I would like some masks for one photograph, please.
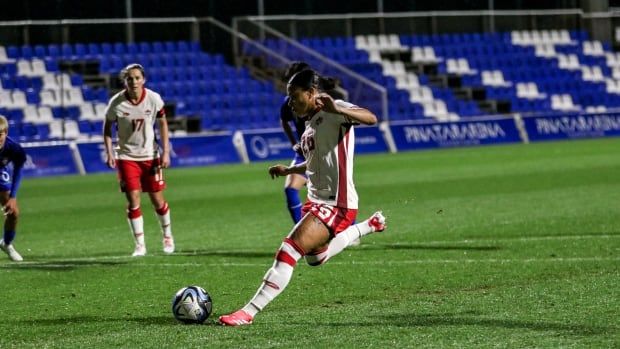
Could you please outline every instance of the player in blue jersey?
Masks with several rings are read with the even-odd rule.
[[[12,261],[23,261],[22,257],[15,249],[12,243],[16,234],[16,230],[19,214],[19,210],[17,202],[17,193],[21,183],[21,171],[26,161],[26,154],[22,147],[15,141],[8,137],[8,122],[6,118],[0,115],[0,202],[5,219],[4,224],[3,238],[0,241],[0,249],[6,253]]]
[[[288,103],[288,97],[286,97],[283,102],[280,108],[280,122],[283,130],[290,142],[295,154],[290,166],[298,165],[306,160],[299,149],[299,141],[305,129],[305,120],[294,115],[292,110]],[[284,190],[288,209],[294,224],[298,223],[301,219],[302,204],[299,195],[299,190],[305,186],[307,180],[304,174],[288,174],[285,179]],[[305,69],[311,68],[306,62],[292,62],[289,66],[284,74],[283,78],[286,83],[296,73]]]

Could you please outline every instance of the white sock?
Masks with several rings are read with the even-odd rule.
[[[323,264],[333,257],[341,252],[346,248],[351,245],[353,241],[360,238],[373,232],[372,227],[368,224],[368,220],[359,223],[351,226],[336,235],[330,242],[327,249],[325,258],[321,264]]]
[[[166,210],[168,211],[163,215],[159,215],[161,214],[157,213],[157,217],[159,221],[162,232],[164,237],[170,237],[172,236],[171,225],[170,210]]]
[[[134,237],[136,244],[139,244],[144,245],[144,237],[143,220],[143,216],[138,216],[140,217],[128,219],[128,222],[131,230],[134,236]]]
[[[263,282],[252,299],[242,309],[253,317],[275,298],[285,289],[292,277],[293,271],[297,261],[304,255],[303,251],[291,240],[287,238],[282,244],[276,256],[273,266],[268,270],[263,279]]]

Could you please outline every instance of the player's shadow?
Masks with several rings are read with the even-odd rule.
[[[216,317],[212,316],[202,324],[191,325],[183,324],[176,320],[171,315],[167,316],[162,315],[152,316],[138,316],[134,317],[128,316],[113,318],[109,318],[96,316],[76,315],[77,316],[30,320],[18,320],[13,322],[25,326],[34,324],[38,326],[55,326],[60,325],[64,326],[73,323],[77,324],[92,323],[113,323],[134,322],[139,325],[161,325],[168,326],[172,325],[187,326],[219,326]]]
[[[442,250],[447,251],[452,250],[475,251],[494,251],[501,250],[502,247],[493,245],[485,246],[454,245],[420,244],[402,244],[378,244],[376,245],[362,246],[366,249],[381,249],[404,250]]]
[[[67,261],[57,260],[53,261],[20,263],[15,263],[2,266],[3,269],[33,270],[62,271],[70,271],[84,267],[91,267],[96,266],[100,267],[115,266],[127,264],[127,262],[121,261],[75,261],[71,260]]]
[[[260,251],[249,251],[245,250],[235,251],[209,250],[205,249],[203,250],[181,251],[176,252],[175,255],[180,256],[204,256],[223,257],[246,258],[270,258],[274,257],[275,251],[266,252]]]
[[[322,324],[328,327],[358,327],[367,326],[371,327],[380,326],[415,327],[458,326],[476,326],[490,328],[516,329],[549,332],[562,332],[566,334],[587,336],[608,333],[618,330],[616,328],[595,326],[590,326],[582,324],[571,324],[541,321],[528,321],[524,320],[483,318],[474,315],[446,314],[437,315],[431,314],[424,314],[402,313],[400,314],[378,315],[374,315],[372,321],[364,322],[333,322]]]

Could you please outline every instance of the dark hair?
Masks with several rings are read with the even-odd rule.
[[[288,82],[289,85],[302,88],[304,90],[309,90],[310,88],[314,88],[318,89],[319,85],[319,76],[316,72],[311,69],[305,69],[293,75]]]
[[[285,81],[289,81],[292,76],[297,73],[303,70],[310,69],[310,65],[305,62],[301,61],[295,61],[290,64],[286,70],[283,76],[283,80]]]
[[[120,71],[119,76],[119,78],[124,82],[128,75],[130,70],[134,69],[138,69],[141,73],[143,77],[146,77],[145,71],[143,66],[137,63],[133,63],[128,65]]]
[[[320,76],[319,79],[319,88],[323,91],[328,91],[333,89],[336,88],[336,87],[338,83],[336,79],[331,77],[326,77]]]

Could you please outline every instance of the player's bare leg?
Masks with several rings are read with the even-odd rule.
[[[158,220],[161,228],[162,234],[162,241],[163,249],[164,253],[170,254],[174,252],[175,248],[174,239],[172,234],[170,210],[168,204],[165,200],[162,191],[157,192],[149,193],[149,197],[155,209]]]

